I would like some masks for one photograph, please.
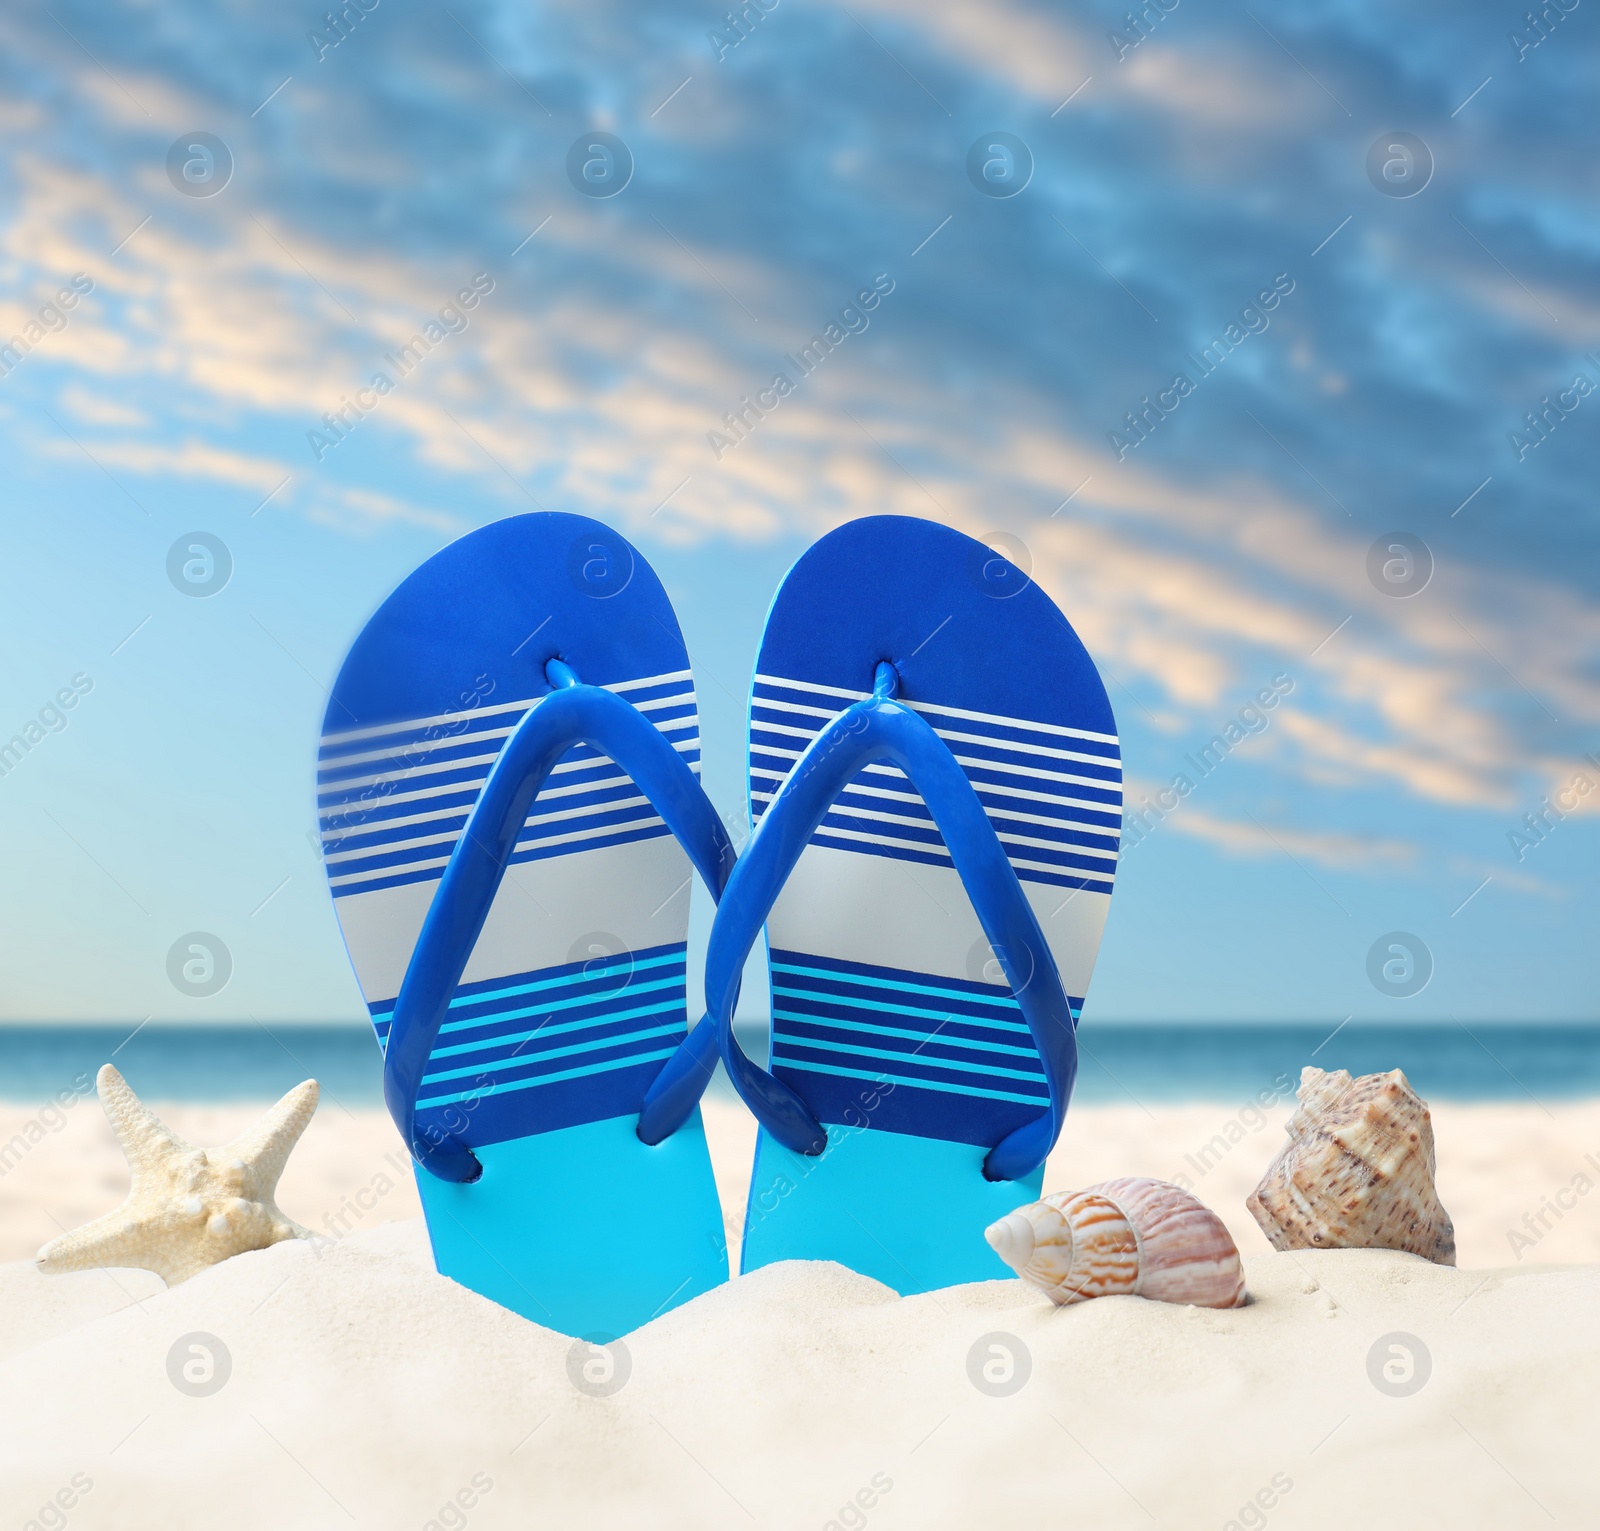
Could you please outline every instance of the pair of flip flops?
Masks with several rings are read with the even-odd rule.
[[[1036,1195],[1076,1076],[1075,1028],[1108,908],[1121,822],[1121,767],[1110,703],[1083,645],[1043,590],[993,549],[938,524],[884,515],[846,524],[808,549],[783,582],[766,622],[750,702],[749,784],[754,833],[739,857],[699,783],[699,729],[689,658],[666,591],[638,551],[601,522],[549,512],[502,520],[452,543],[408,577],[365,626],[339,674],[326,716],[317,781],[325,863],[343,935],[384,1051],[384,1098],[412,1153],[437,1269],[535,1322],[574,1336],[615,1338],[728,1279],[727,1243],[698,1104],[719,1058],[760,1127],[746,1213],[742,1269],[793,1258],[837,1260],[906,1294],[1010,1274],[982,1238],[985,1226]],[[744,961],[765,926],[771,977],[770,1069],[743,1054],[732,1027]],[[696,873],[719,902],[705,964],[706,1017],[688,1028],[686,964],[690,886]]]

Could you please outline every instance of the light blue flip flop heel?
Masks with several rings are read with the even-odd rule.
[[[384,1050],[384,1098],[412,1154],[437,1269],[534,1322],[571,1335],[612,1339],[727,1279],[722,1218],[696,1102],[716,1058],[713,1027],[687,1032],[684,960],[692,873],[719,895],[734,861],[726,833],[698,784],[699,728],[688,658],[669,599],[643,557],[613,530],[581,516],[547,513],[505,519],[462,538],[421,565],[382,605],[355,642],[332,691],[320,753],[318,795],[326,867],[340,925]],[[675,1130],[639,1133],[642,1102],[670,1061]]]
[[[761,1123],[744,1234],[744,1270],[787,1258],[834,1259],[907,1294],[1011,1274],[983,1239],[986,1225],[1039,1194],[1044,1160],[1058,1137],[1077,1069],[1075,1030],[1107,913],[1121,824],[1121,766],[1113,716],[1101,679],[1079,639],[1043,590],[990,548],[941,525],[898,516],[850,522],[815,544],[787,575],[770,611],[752,688],[749,765],[752,815],[759,825],[736,867],[713,925],[706,977],[707,1004],[732,1081]],[[771,1074],[740,1052],[731,1025],[738,973],[765,921],[772,983]]]

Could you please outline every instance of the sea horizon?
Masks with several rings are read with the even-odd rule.
[[[1267,1105],[1291,1101],[1304,1065],[1361,1074],[1401,1068],[1424,1099],[1532,1103],[1600,1097],[1600,1021],[1447,1021],[1089,1021],[1079,1031],[1080,1068],[1073,1098],[1079,1105],[1162,1104],[1205,1101]],[[28,1022],[0,1021],[0,1101],[42,1103],[60,1094],[90,1091],[100,1064],[114,1062],[145,1099],[219,1102],[272,1099],[306,1077],[318,1078],[327,1099],[350,1110],[382,1108],[381,1054],[374,1034],[363,1022]],[[735,1035],[755,1061],[765,1061],[765,1021],[754,1018],[738,1022]],[[732,1093],[720,1065],[710,1090],[721,1097]]]

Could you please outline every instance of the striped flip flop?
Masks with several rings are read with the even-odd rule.
[[[726,833],[700,788],[697,707],[686,651],[667,594],[642,556],[614,531],[582,516],[546,513],[514,517],[477,530],[428,559],[385,601],[354,643],[331,694],[319,758],[318,795],[325,863],[339,923],[384,1051],[385,1099],[412,1153],[437,1269],[535,1322],[569,1334],[610,1339],[727,1279],[720,1210],[693,1089],[680,1085],[674,1131],[641,1141],[638,1119],[646,1090],[673,1058],[693,1084],[715,1059],[711,1027],[686,1040],[685,951],[692,872],[719,894],[733,861]]]
[[[935,523],[887,515],[852,522],[818,541],[787,575],[768,617],[750,700],[750,809],[758,827],[734,871],[713,927],[706,977],[707,1006],[732,1080],[761,1123],[742,1247],[744,1270],[788,1258],[834,1259],[906,1293],[1010,1274],[982,1237],[987,1224],[1039,1194],[1044,1159],[1057,1138],[1076,1072],[1075,1029],[1108,910],[1121,824],[1121,765],[1114,720],[1102,681],[1081,642],[1045,592],[993,549]],[[750,1063],[730,1027],[738,973],[765,921],[772,983],[771,1074]]]

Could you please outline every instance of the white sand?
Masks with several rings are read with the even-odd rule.
[[[400,1182],[333,1245],[287,1244],[229,1261],[171,1291],[139,1271],[41,1278],[28,1263],[0,1267],[0,1511],[23,1526],[60,1492],[74,1500],[64,1524],[129,1531],[267,1527],[793,1527],[974,1528],[1026,1518],[1045,1527],[1358,1527],[1596,1525],[1600,1496],[1588,1446],[1600,1393],[1600,1267],[1554,1269],[1538,1260],[1596,1258],[1600,1202],[1583,1199],[1512,1269],[1504,1231],[1584,1168],[1584,1153],[1600,1147],[1600,1105],[1538,1109],[1436,1106],[1443,1193],[1461,1232],[1463,1270],[1380,1252],[1272,1255],[1238,1203],[1278,1143],[1281,1119],[1246,1137],[1195,1185],[1240,1237],[1253,1304],[1224,1314],[1116,1298],[1057,1311],[1019,1282],[985,1283],[906,1300],[832,1265],[781,1265],[735,1281],[629,1336],[630,1376],[613,1396],[589,1396],[569,1381],[569,1344],[433,1274],[420,1222],[383,1223],[415,1211],[414,1189]],[[112,1206],[126,1185],[96,1105],[86,1102],[0,1181],[0,1221],[24,1246]],[[1077,1185],[1116,1173],[1177,1174],[1231,1113],[1200,1107],[1075,1111],[1050,1181]],[[325,1106],[283,1181],[284,1209],[311,1224],[381,1175],[394,1138],[380,1118],[346,1118]],[[969,1378],[968,1352],[992,1332],[1017,1337],[1031,1354],[1031,1376],[1011,1397],[987,1397]],[[214,1396],[188,1397],[167,1376],[173,1345],[195,1331],[222,1339],[232,1373]],[[1396,1331],[1421,1339],[1433,1372],[1413,1396],[1389,1397],[1368,1379],[1373,1344]],[[733,1197],[750,1134],[732,1107],[710,1113],[725,1194]],[[204,1144],[222,1141],[255,1111],[169,1109],[172,1125]]]

